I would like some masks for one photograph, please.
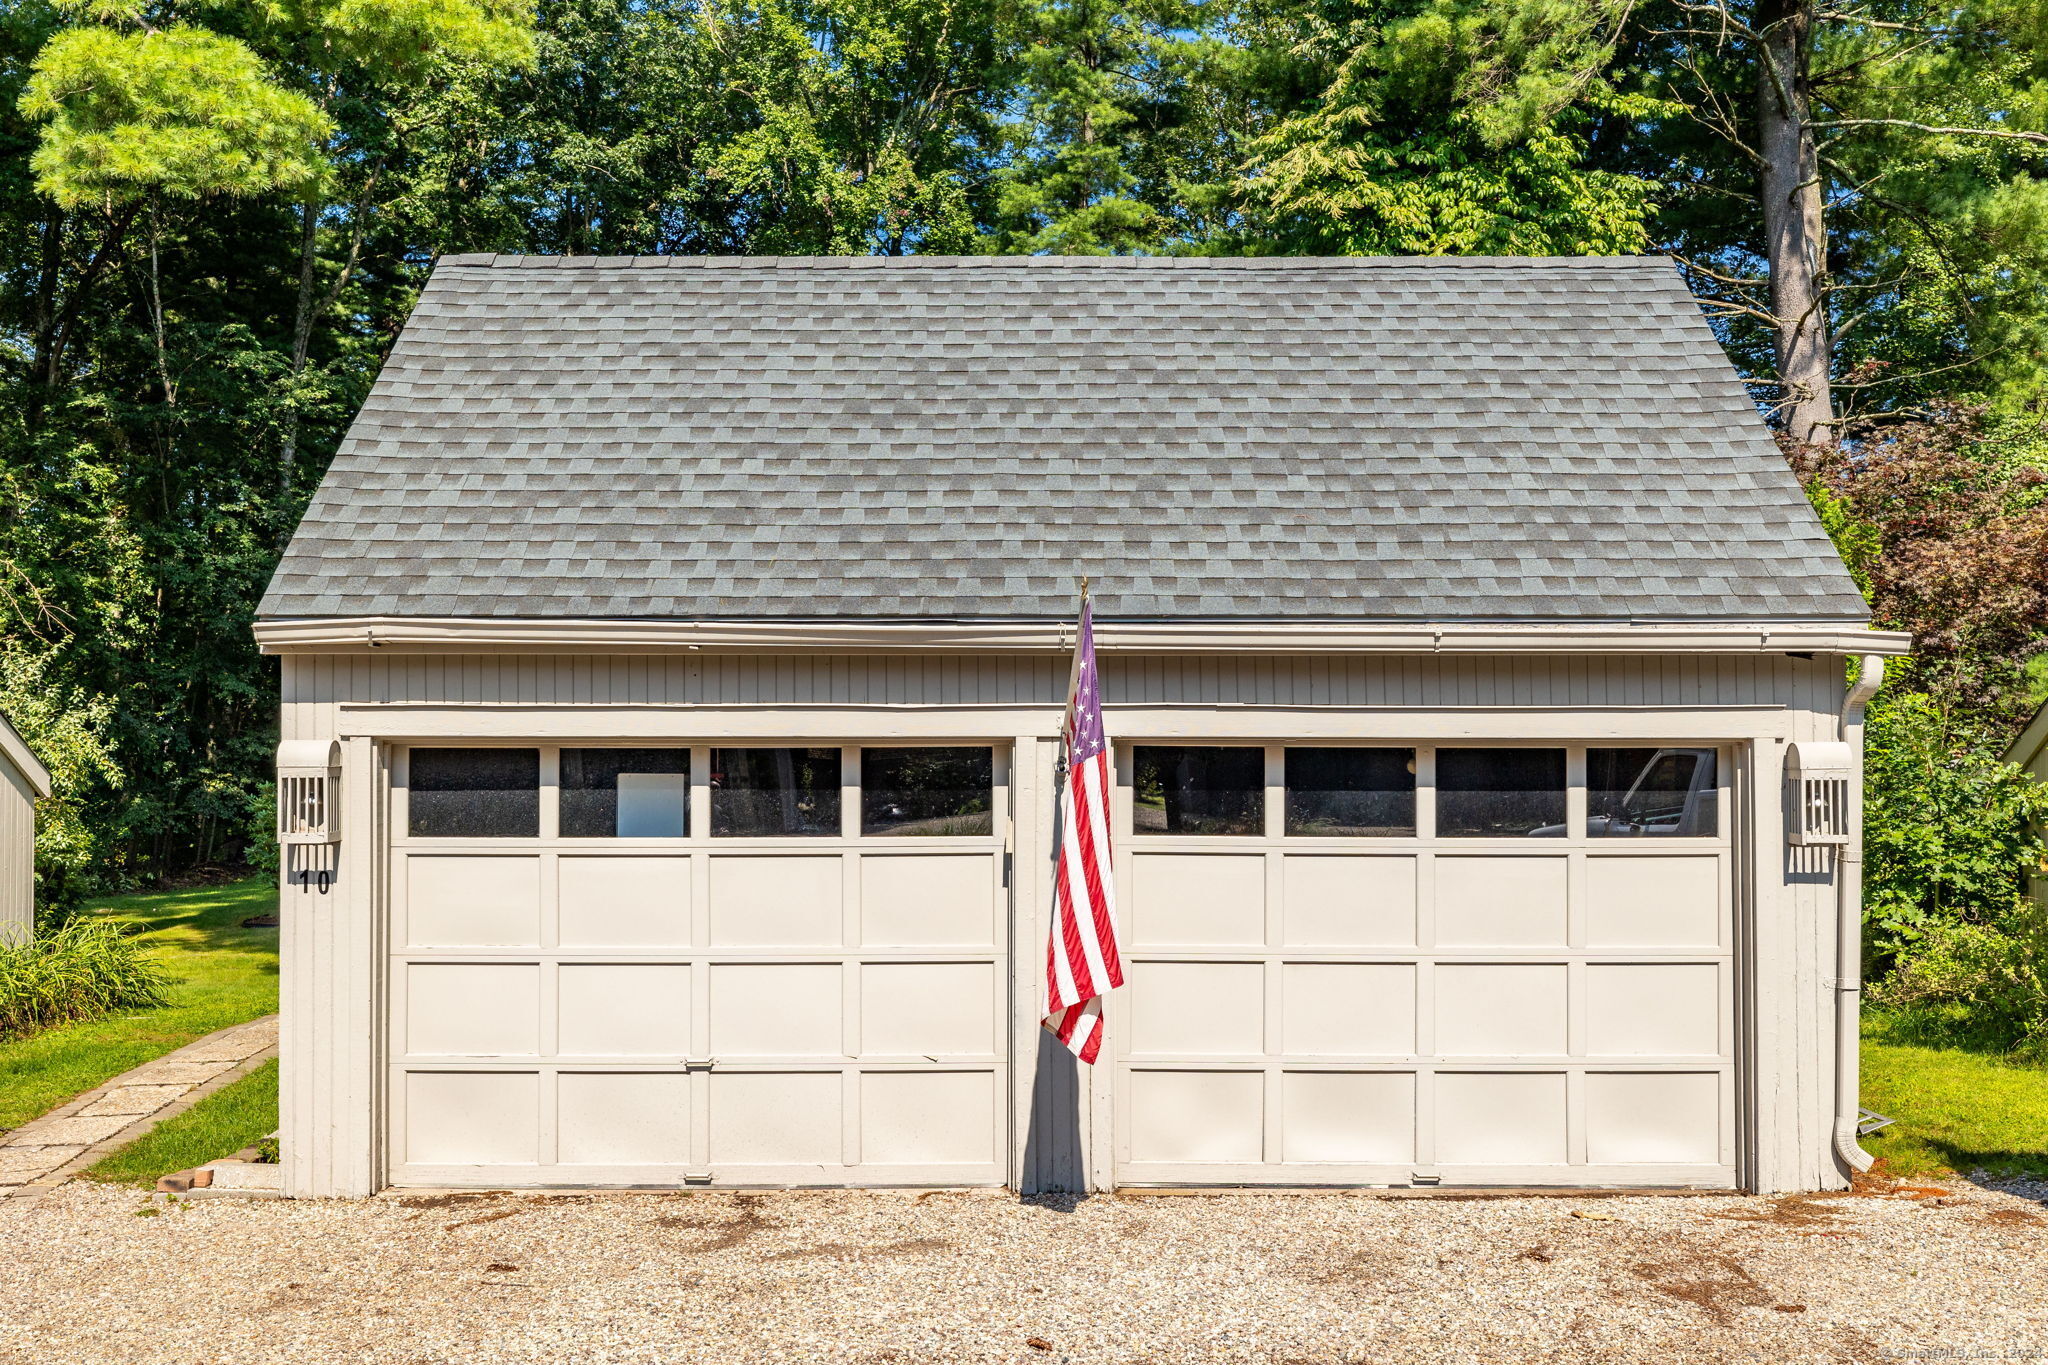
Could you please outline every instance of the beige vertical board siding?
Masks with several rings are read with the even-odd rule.
[[[974,708],[1059,708],[1070,660],[1040,655],[926,656],[678,653],[608,656],[363,654],[284,656],[282,735],[302,739],[337,735],[342,705],[387,704],[498,709],[512,705],[705,707],[705,736],[717,734],[716,708],[791,707],[794,733],[805,709],[831,707],[960,708],[959,736],[981,736],[989,723]],[[1531,656],[1307,654],[1266,656],[1112,655],[1103,660],[1109,730],[1120,737],[1118,711],[1135,706],[1190,706],[1212,730],[1235,709],[1283,715],[1305,740],[1320,733],[1315,708],[1390,708],[1437,719],[1455,708],[1545,707],[1540,734],[1557,737],[1561,708],[1772,708],[1771,725],[1793,738],[1834,738],[1844,686],[1843,659],[1749,655]],[[283,973],[286,1008],[285,1133],[293,1193],[362,1194],[385,1179],[377,1144],[381,1001],[383,754],[371,740],[349,743],[341,867],[329,895],[287,883]],[[1736,910],[1746,944],[1742,1100],[1754,1118],[1743,1179],[1755,1189],[1838,1187],[1844,1179],[1829,1150],[1833,1043],[1830,1004],[1835,869],[1828,854],[1788,850],[1782,834],[1783,744],[1766,739],[1740,768],[1749,791],[1730,827],[1746,829]],[[1039,741],[1034,812],[1020,807],[1012,886],[1045,867],[1052,745]],[[1024,1133],[1011,1167],[1025,1183],[1061,1180],[1067,1156]],[[1032,1127],[1058,1119],[1086,1135],[1108,1116],[1067,1115],[1053,1094],[1032,1109]],[[1036,925],[1044,891],[1036,887],[1013,911]],[[1581,740],[1603,740],[1600,718],[1588,716]],[[1029,966],[1016,974],[1015,991],[1036,983]],[[1023,1009],[1016,1005],[1015,1047],[1023,1048]],[[1099,1172],[1107,1154],[1085,1153],[1081,1161]],[[986,737],[1008,743],[1016,729]]]
[[[12,763],[0,757],[0,841],[0,940],[24,939],[32,933],[35,913],[34,872],[35,833],[34,818],[36,794],[28,780]]]

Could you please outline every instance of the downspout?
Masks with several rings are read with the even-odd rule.
[[[1854,776],[1850,785],[1848,841],[1837,854],[1836,1088],[1833,1151],[1856,1174],[1869,1170],[1874,1159],[1859,1146],[1860,1001],[1861,979],[1863,744],[1865,708],[1883,682],[1883,657],[1865,654],[1844,701],[1839,734],[1851,750]]]

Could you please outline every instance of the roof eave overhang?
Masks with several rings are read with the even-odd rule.
[[[558,653],[619,654],[678,652],[1003,653],[1061,652],[1073,646],[1072,622],[1022,621],[697,620],[651,619],[338,617],[265,619],[255,624],[261,650],[272,655],[352,653],[368,649],[427,654]],[[1476,622],[1210,621],[1098,621],[1095,640],[1103,651],[1155,654],[1356,654],[1361,653],[1542,654],[1907,654],[1911,636],[1851,622],[1662,621]]]

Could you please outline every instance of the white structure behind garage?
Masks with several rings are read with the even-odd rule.
[[[1150,740],[1283,747],[1288,744],[1543,745],[1578,756],[1586,745],[1713,746],[1726,756],[1722,829],[1715,839],[1365,840],[1146,837],[1123,825],[1118,857],[1133,986],[1112,999],[1109,1063],[1082,1077],[1040,1044],[1032,992],[1043,948],[1054,744],[1067,662],[1059,654],[433,654],[409,643],[285,655],[286,738],[342,740],[345,837],[326,891],[309,852],[288,887],[285,944],[288,1176],[300,1194],[363,1193],[391,1184],[969,1183],[1059,1188],[1081,1183],[1685,1184],[1796,1190],[1841,1183],[1832,1153],[1834,853],[1786,846],[1780,801],[1786,743],[1839,735],[1845,659],[1826,653],[1220,655],[1127,653],[1104,631],[1108,718],[1128,781],[1129,746]],[[408,746],[944,742],[993,747],[1001,830],[989,839],[741,841],[711,839],[424,843],[400,835]]]

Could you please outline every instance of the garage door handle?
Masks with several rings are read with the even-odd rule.
[[[716,1059],[708,1058],[692,1058],[684,1059],[681,1063],[687,1072],[706,1071],[713,1069]]]

